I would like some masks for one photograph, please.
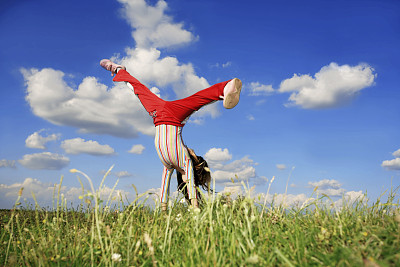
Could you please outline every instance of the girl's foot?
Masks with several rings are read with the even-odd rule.
[[[104,59],[100,61],[100,65],[105,69],[109,71],[111,71],[111,76],[113,76],[116,72],[117,74],[117,69],[120,68],[126,70],[126,67],[121,65],[119,65],[115,63],[108,59]]]
[[[161,203],[161,207],[162,211],[166,211],[167,209],[168,203]]]
[[[223,106],[228,109],[230,109],[234,107],[238,104],[242,85],[241,79],[235,78],[233,79],[227,83],[224,89],[224,95]]]
[[[193,208],[198,208],[199,207],[198,200],[196,199],[191,199],[190,201]]]

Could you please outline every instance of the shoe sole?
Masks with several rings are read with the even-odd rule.
[[[224,99],[223,106],[227,109],[231,109],[235,107],[238,103],[239,101],[242,84],[241,80],[237,78],[234,78],[234,84],[236,91],[234,92],[232,92],[225,96]]]

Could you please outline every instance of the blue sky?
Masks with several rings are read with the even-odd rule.
[[[110,74],[99,66],[100,59],[111,58],[127,66],[129,72],[166,99],[181,98],[215,83],[237,77],[244,83],[239,105],[231,110],[224,110],[221,103],[215,103],[194,115],[184,128],[183,137],[186,144],[208,160],[217,184],[217,192],[242,192],[238,182],[231,183],[230,178],[235,176],[255,187],[253,195],[264,195],[273,176],[270,193],[282,198],[289,180],[286,201],[290,203],[302,203],[310,196],[314,188],[338,201],[344,196],[352,200],[366,191],[373,200],[392,185],[398,186],[400,177],[400,66],[400,2],[394,1],[164,1],[123,0],[107,1],[39,1],[8,1],[0,4],[0,54],[1,58],[0,71],[2,84],[0,101],[0,208],[11,208],[20,187],[24,187],[23,199],[31,200],[31,191],[35,192],[40,204],[50,206],[54,186],[64,175],[62,192],[67,200],[76,203],[81,192],[79,181],[69,170],[76,169],[88,173],[97,188],[105,171],[115,164],[102,192],[107,194],[119,178],[117,189],[133,201],[132,183],[142,192],[157,192],[161,183],[162,166],[154,149],[152,121],[130,90],[123,84],[113,83]]]

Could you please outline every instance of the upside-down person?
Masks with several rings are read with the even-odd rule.
[[[239,100],[242,83],[238,78],[216,84],[206,89],[200,91],[186,98],[173,101],[166,101],[160,98],[153,93],[145,86],[127,72],[125,67],[117,64],[107,59],[100,60],[100,65],[107,70],[116,75],[112,80],[116,82],[125,82],[131,88],[153,120],[156,129],[155,142],[155,146],[159,157],[163,165],[163,169],[161,191],[161,204],[162,210],[166,210],[168,201],[169,193],[170,179],[174,170],[182,174],[183,181],[187,183],[187,190],[192,207],[198,207],[198,197],[194,182],[193,165],[189,152],[182,139],[182,129],[188,117],[203,106],[219,100],[223,100],[223,106],[228,109],[235,107]]]

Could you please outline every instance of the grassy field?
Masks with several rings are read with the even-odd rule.
[[[394,203],[397,190],[393,190],[387,193],[387,201],[381,203],[380,199],[368,204],[361,199],[353,203],[347,203],[339,209],[328,203],[334,203],[326,196],[317,197],[304,206],[295,208],[285,208],[255,200],[247,196],[231,201],[226,197],[213,195],[202,205],[201,209],[192,209],[178,201],[171,203],[167,213],[161,212],[159,208],[150,208],[146,203],[146,196],[140,195],[131,203],[120,202],[112,208],[106,201],[100,201],[98,191],[94,191],[92,186],[92,192],[82,198],[82,204],[77,210],[67,209],[58,195],[55,208],[51,211],[35,208],[18,208],[19,197],[14,210],[0,210],[0,266],[204,266],[400,266],[400,211],[398,203]]]

